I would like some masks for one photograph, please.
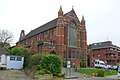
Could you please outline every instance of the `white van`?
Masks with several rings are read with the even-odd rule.
[[[95,60],[94,63],[94,67],[97,68],[104,68],[105,66],[105,62],[100,60]]]

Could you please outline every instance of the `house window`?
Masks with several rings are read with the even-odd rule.
[[[73,58],[76,58],[76,52],[73,52]]]
[[[80,47],[84,46],[83,45],[82,40],[82,32],[80,32]]]
[[[71,57],[71,52],[69,51],[68,56],[69,60]]]
[[[10,57],[10,61],[15,61],[15,57]]]
[[[48,35],[49,31],[46,31],[46,35]]]
[[[53,41],[51,40],[50,44],[50,48],[54,47],[53,46]]]
[[[17,57],[17,61],[22,61],[22,57]]]
[[[64,58],[66,58],[66,52],[64,50]]]
[[[110,48],[110,50],[113,50],[113,48]]]
[[[54,37],[54,30],[52,28],[52,40]]]
[[[34,42],[34,38],[31,38],[31,42],[33,43]]]
[[[42,33],[40,33],[39,36],[39,41],[43,40],[42,39]]]
[[[44,33],[42,33],[42,40],[44,40]]]
[[[66,27],[64,27],[64,42],[65,46],[67,43],[66,40],[67,42],[66,35],[65,31],[66,33]]]
[[[1,55],[0,57],[0,63],[1,61]]]

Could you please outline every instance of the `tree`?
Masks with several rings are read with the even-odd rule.
[[[10,52],[11,55],[15,55],[19,56],[23,55],[24,51],[24,48],[22,47],[16,47],[12,48],[12,50]]]
[[[13,39],[13,35],[11,31],[10,33],[8,30],[0,30],[0,43],[2,43],[1,47],[2,46],[3,47],[7,44],[9,43],[10,45],[10,43]]]

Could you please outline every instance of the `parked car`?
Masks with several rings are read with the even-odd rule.
[[[107,65],[108,67],[108,69],[112,69],[112,65]]]
[[[107,64],[106,66],[105,64],[104,69],[107,70],[109,69]]]
[[[104,69],[109,70],[113,67],[110,65],[106,65],[105,64]]]
[[[111,70],[112,69],[113,70],[117,70],[118,68],[118,66],[112,66]]]

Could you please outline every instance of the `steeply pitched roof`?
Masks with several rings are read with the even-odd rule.
[[[35,35],[50,29],[56,27],[57,21],[58,18],[57,18],[53,20],[35,29],[29,32],[23,39],[23,40]]]
[[[113,45],[111,41],[106,41],[108,42],[102,42],[91,44],[89,46],[90,49],[97,49],[110,48],[115,48],[120,50],[120,47],[119,47],[115,45]]]
[[[53,20],[35,29],[29,32],[21,41],[28,38],[40,33],[50,29],[56,27],[58,18],[57,18]],[[73,9],[69,12],[63,15],[65,16],[70,13],[72,12],[76,15],[74,16],[77,16],[73,8],[71,8]],[[62,8],[61,9],[62,11]]]

